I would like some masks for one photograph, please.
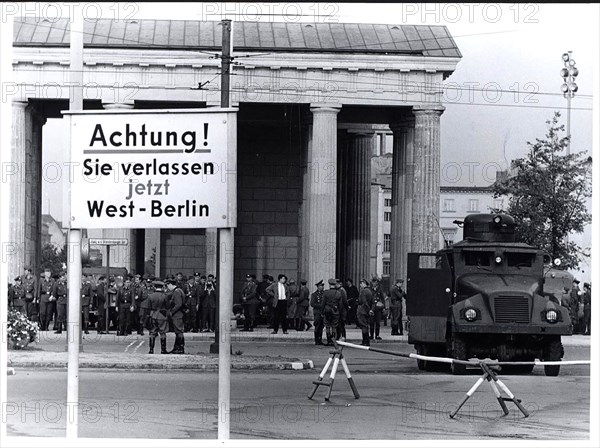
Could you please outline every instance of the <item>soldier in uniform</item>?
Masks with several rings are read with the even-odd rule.
[[[88,276],[84,274],[82,277],[81,294],[81,307],[82,315],[83,329],[85,334],[89,334],[88,328],[89,326],[89,314],[92,297],[92,288],[91,283]]]
[[[396,279],[396,283],[392,286],[390,294],[391,296],[390,302],[391,318],[391,326],[392,328],[391,335],[403,335],[402,316],[402,302],[405,297],[405,293],[402,288],[403,279]]]
[[[172,351],[169,353],[176,354],[184,354],[185,341],[184,338],[184,321],[185,295],[184,291],[178,286],[176,281],[168,280],[167,285],[168,291],[172,294],[170,302],[170,308],[167,315],[171,317],[175,334],[175,342]]]
[[[120,288],[117,285],[116,280],[114,276],[110,276],[108,285],[106,290],[107,306],[107,311],[109,315],[109,326],[106,330],[107,334],[110,329],[111,322],[116,329],[118,333],[118,315],[117,311],[118,301],[118,297]]]
[[[132,327],[137,328],[137,335],[144,335],[143,329],[144,325],[145,318],[142,317],[142,309],[141,305],[143,301],[147,299],[148,293],[146,287],[142,281],[142,277],[140,274],[136,274],[132,286],[134,298],[133,303],[134,309],[131,316],[132,322]]]
[[[252,274],[246,274],[246,281],[242,289],[242,302],[244,317],[244,328],[240,331],[254,331],[256,313],[259,302],[257,295],[257,285]]]
[[[374,308],[374,314],[370,320],[370,339],[373,339],[373,335],[377,341],[383,339],[379,336],[380,332],[380,327],[384,312],[385,306],[385,297],[379,283],[379,279],[373,277],[372,282],[372,288],[373,298],[375,303]]]
[[[16,277],[14,280],[15,283],[12,288],[12,301],[11,306],[14,311],[17,311],[23,314],[26,314],[25,290],[23,287],[21,277]]]
[[[184,277],[182,272],[178,272],[176,275],[176,280],[175,278],[176,284],[176,286],[181,289],[185,294],[187,287],[187,283]]]
[[[95,305],[97,312],[98,321],[97,322],[97,330],[98,334],[104,334],[105,332],[107,306],[107,299],[106,295],[107,293],[106,276],[100,276],[97,283],[95,301]]]
[[[315,345],[323,345],[322,338],[323,326],[324,328],[323,322],[322,311],[324,299],[324,283],[322,279],[316,284],[317,290],[311,294],[310,305],[313,309],[314,319],[314,331]]]
[[[50,320],[53,314],[56,303],[52,294],[55,281],[51,276],[51,271],[49,267],[44,270],[44,278],[40,281],[38,297],[40,298],[40,331],[48,331]]]
[[[345,289],[342,285],[342,281],[340,279],[336,279],[336,288],[340,293],[341,297],[340,302],[340,317],[338,326],[336,332],[338,340],[343,337],[345,342],[346,334],[346,325],[348,313],[348,304],[347,293]]]
[[[131,328],[130,326],[132,310],[134,309],[134,292],[131,286],[131,277],[126,277],[124,286],[118,291],[117,306],[119,327],[117,336],[125,336],[131,333]]]
[[[66,273],[61,273],[57,282],[55,282],[53,290],[52,295],[56,300],[57,306],[57,330],[54,332],[61,335],[63,327],[67,330],[66,322],[67,314],[68,292],[66,280]]]
[[[167,315],[168,301],[167,296],[163,291],[164,283],[160,281],[155,281],[151,283],[148,299],[149,311],[151,326],[149,344],[149,354],[154,354],[154,349],[156,336],[160,333],[161,354],[167,354],[166,345],[166,334],[168,327],[168,319]]]
[[[306,318],[306,314],[309,306],[310,297],[310,293],[308,288],[306,285],[307,281],[303,279],[300,282],[299,294],[297,302],[296,319],[297,323],[296,330],[299,331],[309,330],[313,327]]]
[[[207,317],[208,331],[213,332],[215,331],[216,321],[216,313],[217,297],[214,283],[207,281],[206,286],[206,311]]]
[[[362,340],[361,345],[366,346],[370,346],[370,336],[369,338],[370,321],[374,313],[374,304],[372,292],[369,287],[369,283],[366,279],[362,279],[359,284],[360,288],[357,311],[357,322],[362,334]]]
[[[329,286],[329,290],[324,291],[323,300],[323,314],[327,340],[327,345],[333,345],[333,341],[336,336],[336,332],[339,324],[341,303],[341,293],[336,289],[337,284],[336,279],[329,279],[328,282]]]
[[[356,286],[353,285],[353,280],[350,278],[346,278],[346,288],[349,309],[348,314],[347,324],[356,324],[356,328],[359,328],[356,315],[358,307],[359,292]]]
[[[149,296],[153,282],[150,278],[149,280],[144,280],[142,288],[142,299],[140,303],[139,313],[139,317],[140,321],[139,324],[141,331],[139,334],[144,335],[143,329],[146,328],[149,332],[151,329],[150,306]]]
[[[29,320],[34,321],[38,321],[38,314],[37,305],[38,299],[37,295],[38,291],[38,283],[37,279],[33,275],[31,267],[25,267],[23,276],[21,277],[22,281],[22,285],[25,293],[26,313]]]
[[[197,291],[198,311],[197,319],[199,322],[198,326],[199,332],[205,332],[209,331],[208,320],[208,297],[206,287],[206,276],[201,274]]]
[[[196,318],[197,298],[197,293],[195,280],[195,276],[189,276],[185,291],[185,296],[186,312],[185,317],[184,328],[186,332],[192,331],[195,327]]]

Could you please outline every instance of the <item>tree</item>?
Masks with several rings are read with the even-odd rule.
[[[43,271],[46,267],[51,269],[52,274],[56,274],[60,273],[63,269],[63,263],[67,263],[67,254],[65,248],[59,249],[54,245],[49,243],[43,246],[41,252],[41,267]]]
[[[554,118],[547,121],[548,129],[545,139],[536,139],[535,143],[527,142],[529,150],[528,156],[511,161],[511,167],[514,175],[496,183],[494,187],[494,197],[508,196],[508,206],[506,212],[515,218],[517,225],[516,234],[518,240],[547,251],[553,258],[559,258],[565,268],[577,269],[583,255],[589,256],[582,248],[568,239],[569,233],[582,233],[586,224],[591,223],[591,215],[587,210],[585,202],[591,195],[591,157],[586,157],[583,152],[566,155],[565,149],[569,140],[569,136],[561,136],[564,131],[564,125],[559,125],[560,112],[555,112]]]

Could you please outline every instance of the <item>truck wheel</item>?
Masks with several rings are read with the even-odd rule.
[[[452,358],[462,360],[467,360],[467,346],[465,341],[461,337],[455,336],[452,339]],[[466,374],[466,365],[462,364],[452,363],[451,366],[451,370],[452,374],[457,375],[462,375]]]
[[[544,361],[560,361],[564,354],[564,350],[561,342],[560,338],[554,338],[548,341],[544,347],[543,355],[544,357]],[[544,365],[545,376],[558,376],[560,369],[560,365]]]

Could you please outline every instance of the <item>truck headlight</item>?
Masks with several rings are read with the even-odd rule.
[[[476,320],[477,316],[477,312],[476,310],[472,308],[469,308],[465,310],[464,315],[466,320],[468,321],[472,321]]]
[[[553,323],[557,322],[558,318],[557,312],[554,310],[547,310],[546,313],[545,317],[546,319],[549,323]]]

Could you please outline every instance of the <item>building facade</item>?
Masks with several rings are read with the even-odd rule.
[[[231,85],[232,106],[238,107],[238,217],[234,248],[224,248],[234,255],[235,280],[241,282],[246,272],[275,274],[282,272],[292,278],[306,277],[310,284],[333,276],[359,278],[371,273],[372,194],[370,157],[377,140],[382,141],[393,165],[390,212],[391,234],[399,236],[390,242],[390,273],[403,277],[407,251],[438,250],[437,224],[430,213],[439,209],[440,120],[442,115],[442,83],[453,72],[462,55],[444,26],[240,22],[233,25],[234,64]],[[219,64],[221,33],[219,22],[139,20],[84,22],[84,109],[119,109],[214,107],[220,103]],[[68,109],[69,37],[67,18],[51,22],[30,17],[14,20],[14,76],[22,87],[13,97],[13,131],[10,161],[20,168],[11,178],[9,274],[20,273],[24,264],[39,266],[41,222],[41,130],[47,118],[61,118],[60,111]],[[141,272],[152,255],[157,276],[180,271],[189,274],[197,270],[216,273],[216,229],[127,229],[98,231],[105,237],[130,239],[122,258],[130,271]]]

